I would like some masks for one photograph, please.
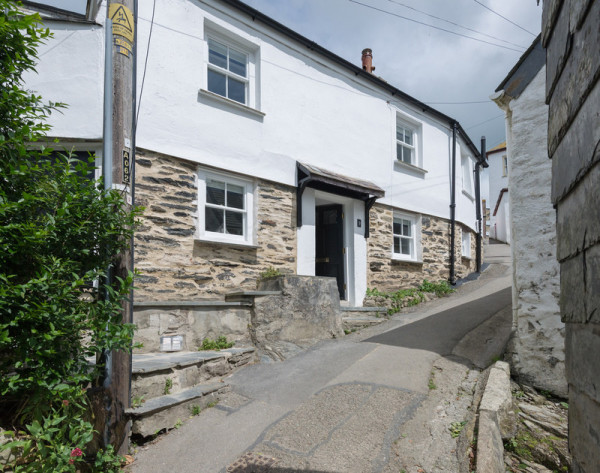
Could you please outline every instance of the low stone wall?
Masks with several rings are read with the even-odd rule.
[[[211,305],[183,306],[174,301],[171,305],[164,305],[160,307],[144,306],[138,306],[134,308],[134,323],[137,327],[134,339],[134,343],[142,343],[143,347],[135,349],[135,353],[147,353],[160,351],[160,337],[167,335],[183,335],[183,345],[182,350],[194,351],[201,345],[204,338],[215,339],[224,334],[229,341],[235,341],[237,346],[251,344],[248,327],[250,323],[250,307],[248,307],[225,303]]]
[[[262,352],[275,359],[283,359],[294,345],[306,347],[324,339],[338,338],[344,336],[337,284],[335,278],[287,275],[261,281],[258,289],[262,291],[281,291],[281,294],[255,298],[251,322],[252,339],[256,347]]]
[[[197,176],[198,165],[179,159],[138,149],[136,172],[136,203],[145,207],[141,227],[136,231],[135,244],[136,269],[142,274],[136,278],[136,300],[144,301],[189,300],[199,300],[242,288],[254,289],[259,274],[270,266],[277,267],[282,273],[296,273],[295,189],[266,181],[258,180],[256,193],[257,209],[257,248],[247,248],[195,240],[197,232],[196,221],[198,213]]]
[[[424,279],[434,282],[449,279],[450,243],[450,221],[441,218],[425,215],[421,216],[421,237],[422,261],[416,262],[406,262],[392,259],[393,236],[393,218],[394,208],[376,203],[371,210],[370,215],[371,230],[367,248],[368,268],[367,284],[369,288],[376,288],[381,291],[393,291],[403,288],[415,287],[422,283]],[[465,277],[476,269],[475,252],[475,233],[457,222],[456,227],[455,250],[455,273],[457,278]],[[465,258],[461,256],[461,236],[463,231],[471,231],[471,258]]]

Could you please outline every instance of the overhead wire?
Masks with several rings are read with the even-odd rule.
[[[497,119],[505,116],[504,114],[500,114],[500,115],[493,117],[478,123],[464,128],[466,129],[464,130],[469,130],[477,127],[484,124]]]
[[[502,15],[484,4],[477,0],[474,0],[475,2],[493,13],[498,16],[517,27],[535,37],[537,36],[536,34],[526,29],[514,22],[508,18]]]
[[[415,23],[425,26],[451,34],[469,39],[501,48],[521,53],[526,49],[524,48],[520,49],[516,49],[488,41],[478,38],[453,31],[423,22],[382,9],[360,2],[356,0],[347,0],[352,3],[353,3],[390,15]]]
[[[396,0],[386,0],[389,2],[395,4],[417,12],[427,16],[447,23],[481,35],[489,38],[509,44],[521,48],[526,49],[526,47],[488,34],[469,27],[464,26],[447,19],[434,15],[405,4]]]
[[[479,104],[486,104],[493,103],[489,100],[486,100],[482,101],[475,101],[453,102],[432,102],[424,101],[425,104],[430,105],[458,105]]]
[[[138,102],[138,108],[136,113],[135,122],[135,127],[137,132],[137,125],[140,111],[145,80],[147,68],[149,54],[152,34],[153,30],[155,13],[156,7],[156,0],[154,0],[153,5],[152,16],[150,22],[150,27],[148,39],[145,59],[141,85],[140,90],[140,94]]]

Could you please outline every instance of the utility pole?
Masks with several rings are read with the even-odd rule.
[[[476,241],[476,271],[480,273],[482,264],[482,234],[483,230],[480,185],[480,167],[486,168],[489,166],[486,159],[486,140],[485,136],[481,136],[481,149],[480,156],[475,166],[475,189],[477,230]]]
[[[103,170],[105,188],[120,190],[124,200],[130,207],[133,203],[133,184],[135,141],[134,121],[135,93],[135,49],[137,14],[137,0],[108,0],[106,26],[105,86]],[[131,355],[126,352],[115,350],[104,355],[105,368],[103,383],[103,419],[98,419],[98,429],[101,433],[104,446],[112,445],[120,454],[127,453],[130,427],[125,411],[130,405]],[[110,272],[109,284],[117,278],[125,279],[133,268],[133,244],[129,252],[118,255],[116,263]],[[133,301],[131,296],[122,306],[122,323],[132,323]]]

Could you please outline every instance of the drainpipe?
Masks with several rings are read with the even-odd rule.
[[[476,208],[477,229],[476,242],[476,270],[479,274],[481,272],[482,256],[482,214],[481,209],[480,186],[480,166],[487,167],[487,163],[485,162],[486,150],[486,140],[485,136],[481,136],[481,149],[480,156],[476,164],[474,172],[475,174],[475,186]]]
[[[451,227],[450,232],[450,270],[449,281],[453,286],[456,282],[455,277],[455,230],[456,224],[455,220],[456,200],[456,146],[457,122],[452,122],[452,151],[451,174],[451,192],[450,215],[450,223]]]

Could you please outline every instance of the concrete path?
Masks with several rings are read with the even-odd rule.
[[[384,324],[343,339],[324,342],[284,362],[249,366],[226,379],[233,389],[220,404],[191,419],[156,442],[140,448],[130,469],[133,473],[192,472],[221,473],[237,460],[235,472],[265,471],[346,472],[419,472],[458,471],[455,440],[450,435],[449,426],[465,418],[478,372],[475,367],[484,367],[502,350],[510,332],[510,279],[507,275],[506,256],[501,255],[478,280],[461,286],[454,295],[430,303]],[[251,467],[276,460],[278,469]]]

